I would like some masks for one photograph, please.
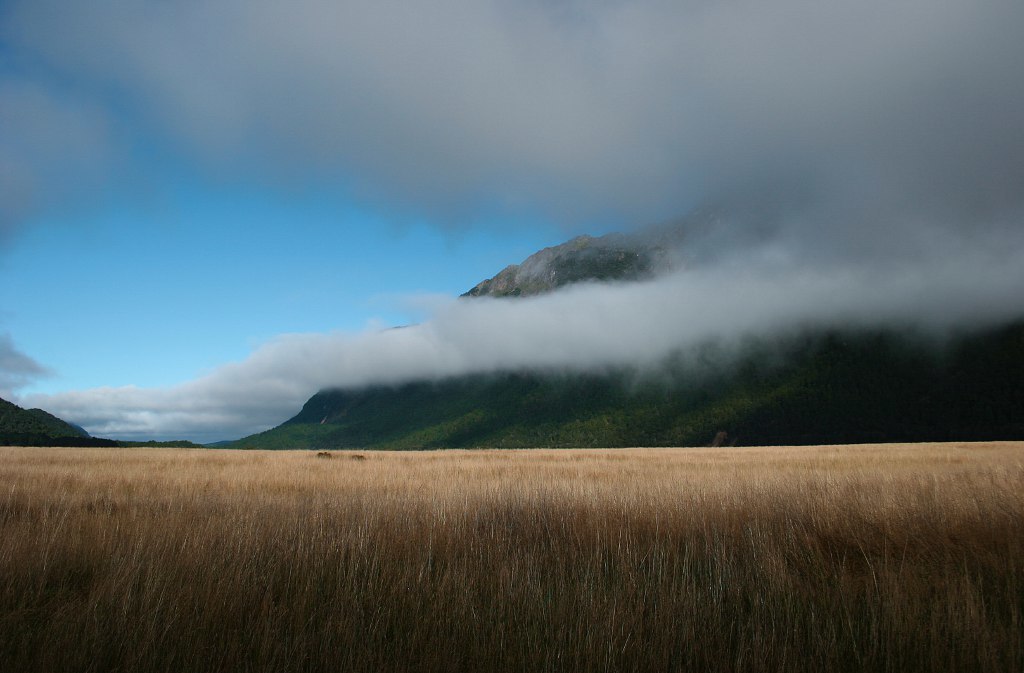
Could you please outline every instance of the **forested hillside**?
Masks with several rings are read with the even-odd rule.
[[[0,398],[0,445],[37,446],[116,446],[116,442],[91,437],[82,429],[64,421],[40,409],[27,410]]]

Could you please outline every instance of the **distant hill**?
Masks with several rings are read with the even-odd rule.
[[[0,445],[37,446],[116,446],[115,441],[90,437],[82,428],[64,421],[40,409],[25,409],[0,398]]]
[[[348,390],[325,390],[312,397],[295,417],[276,428],[238,441],[234,446],[258,448],[368,448],[662,446],[725,444],[749,445],[1024,439],[1024,390],[1018,375],[1024,371],[1024,322],[962,337],[940,347],[922,338],[887,331],[812,333],[785,341],[752,343],[729,363],[717,355],[702,366],[682,357],[665,362],[656,376],[628,369],[599,374],[505,373]]]
[[[138,441],[114,440],[90,436],[83,428],[65,421],[41,409],[24,409],[8,401],[0,399],[0,446],[41,446],[81,447],[166,448],[203,448],[203,445],[184,440],[160,441]]]
[[[41,409],[24,409],[6,400],[0,399],[0,432],[35,433],[56,437],[60,436],[75,437],[88,437],[87,433],[82,429],[66,422]]]
[[[151,440],[142,441],[122,440],[113,440],[118,447],[126,448],[207,448],[205,444],[199,444],[186,440],[167,440],[163,441]]]

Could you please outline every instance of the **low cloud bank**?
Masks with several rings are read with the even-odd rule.
[[[965,251],[956,257],[871,265],[781,265],[770,253],[707,266],[685,269],[645,283],[575,285],[552,294],[517,300],[436,300],[431,319],[413,327],[351,334],[298,334],[282,336],[258,348],[247,360],[224,366],[199,379],[168,388],[105,388],[30,397],[24,401],[80,424],[95,435],[123,438],[186,438],[205,441],[239,437],[274,426],[297,412],[303,402],[320,388],[388,384],[502,370],[588,370],[613,366],[649,366],[672,352],[713,340],[728,346],[750,336],[772,336],[815,327],[899,326],[928,330],[940,335],[966,326],[980,328],[1024,316],[1024,265],[1018,264],[1024,245],[1004,247],[997,252],[985,247]]]

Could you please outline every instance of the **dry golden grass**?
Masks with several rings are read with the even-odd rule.
[[[313,452],[252,452],[167,449],[0,449],[0,670],[74,671],[386,671],[648,671],[821,671],[1021,671],[1024,662],[1024,442],[777,448],[485,451],[406,453],[333,452],[329,461]]]

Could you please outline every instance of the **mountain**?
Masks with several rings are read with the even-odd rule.
[[[80,427],[66,422],[40,409],[31,409],[27,410],[0,398],[0,445],[39,446],[114,446],[116,442],[91,437]]]
[[[598,237],[580,236],[560,245],[546,248],[532,255],[518,265],[510,265],[492,278],[483,281],[461,296],[465,297],[516,297],[540,294],[574,283],[589,281],[629,281],[646,279],[670,265],[670,248],[667,241],[659,239],[651,240],[616,233]]]
[[[629,233],[612,233],[597,237],[582,235],[558,245],[542,249],[518,264],[510,265],[493,277],[482,281],[465,293],[461,297],[522,297],[546,293],[574,283],[595,282],[641,281],[677,267],[695,256],[706,258],[716,256],[714,241],[720,237],[723,222],[750,217],[749,213],[737,207],[726,209],[720,206],[709,206],[697,209],[682,219],[669,221]]]
[[[942,343],[926,336],[886,330],[810,332],[785,339],[750,341],[741,353],[722,353],[711,343],[697,355],[680,353],[663,362],[656,372],[624,369],[594,373],[509,372],[351,389],[324,390],[313,396],[296,416],[274,429],[236,441],[232,446],[254,448],[365,448],[422,449],[449,447],[685,446],[728,443],[742,445],[1024,439],[1024,390],[1016,373],[1024,372],[1024,321],[966,333]],[[640,280],[671,264],[679,238],[678,228],[665,227],[655,236],[582,237],[539,252],[474,287],[463,297],[520,297],[547,292],[575,282]]]

